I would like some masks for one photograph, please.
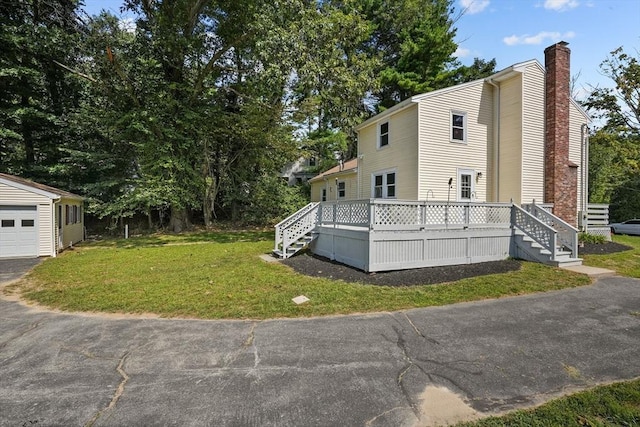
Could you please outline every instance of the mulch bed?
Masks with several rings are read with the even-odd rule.
[[[310,276],[327,278],[331,279],[385,286],[411,286],[451,282],[471,277],[515,271],[520,269],[520,261],[511,259],[483,263],[402,270],[373,273],[367,273],[361,270],[318,256],[305,252],[281,262],[289,266],[299,273]],[[603,244],[586,244],[579,248],[579,255],[592,254],[609,254],[633,249],[628,246],[613,242],[608,242]]]
[[[297,272],[309,276],[320,277],[349,282],[357,282],[375,285],[392,286],[411,286],[449,282],[471,277],[519,270],[521,265],[519,261],[510,259],[499,261],[462,265],[424,268],[373,273],[368,273],[334,261],[307,253],[303,253],[281,262],[293,268]]]
[[[579,247],[578,251],[579,255],[594,254],[609,254],[629,250],[634,248],[625,245],[613,242],[607,242],[603,244],[591,244],[585,243],[583,247]]]

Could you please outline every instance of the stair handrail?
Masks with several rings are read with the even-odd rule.
[[[558,232],[558,240],[563,246],[571,251],[571,258],[578,258],[578,236],[579,230],[566,222],[552,213],[540,207],[534,203],[527,206],[527,210],[530,214],[539,219],[554,229]]]
[[[557,253],[557,232],[555,229],[515,204],[512,204],[511,219],[512,226],[516,227],[519,229],[551,253],[551,259],[555,261]]]
[[[284,255],[287,246],[291,243],[291,236],[285,235],[285,231],[290,227],[315,209],[316,215],[319,202],[312,202],[275,225],[275,245],[274,249],[276,252],[279,248],[279,245],[282,244],[282,250]],[[312,228],[315,227],[315,223],[317,223],[317,214],[316,216],[316,220]],[[304,233],[298,237],[298,238],[305,234]]]

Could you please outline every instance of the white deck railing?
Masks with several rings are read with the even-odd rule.
[[[367,227],[372,230],[401,230],[463,228],[506,228],[510,226],[511,203],[472,203],[425,201],[409,201],[382,199],[368,199],[364,200],[329,202],[321,202],[319,217],[321,225]]]
[[[555,259],[557,255],[557,233],[554,228],[540,220],[525,210],[516,205],[513,205],[511,219],[513,226],[521,230],[527,235],[551,253],[551,259]]]
[[[548,225],[556,231],[557,231],[557,238],[559,243],[566,248],[571,251],[573,259],[578,257],[578,234],[579,230],[575,228],[566,222],[550,213],[548,210],[534,203],[532,204],[528,204],[523,206],[528,213]]]
[[[288,246],[313,229],[317,223],[317,214],[318,202],[313,202],[286,218],[275,226],[275,250],[281,250],[284,254]]]

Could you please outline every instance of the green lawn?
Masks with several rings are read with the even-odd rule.
[[[265,262],[257,257],[272,250],[273,233],[259,231],[246,231],[151,236],[84,244],[40,264],[29,277],[8,291],[21,292],[26,299],[61,310],[124,313],[154,313],[164,317],[259,319],[282,317],[294,317],[397,310],[516,295],[579,286],[591,283],[586,276],[533,263],[523,263],[521,271],[467,279],[448,284],[407,287],[383,287],[302,276],[282,264]],[[310,302],[297,306],[290,299],[299,295],[306,295]]]
[[[596,388],[569,396],[554,400],[535,409],[515,411],[504,416],[488,418],[475,422],[457,424],[457,427],[500,427],[561,426],[565,427],[604,426],[640,426],[640,379]]]
[[[585,265],[610,269],[615,271],[620,275],[637,278],[640,278],[640,236],[621,236],[617,235],[612,237],[614,242],[626,245],[632,247],[632,250],[606,255],[589,255],[581,256],[584,260]]]

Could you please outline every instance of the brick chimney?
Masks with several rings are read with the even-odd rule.
[[[568,43],[562,41],[545,49],[545,65],[546,69],[545,90],[545,189],[544,193],[545,203],[554,203],[554,214],[570,224],[576,227],[577,213],[577,165],[569,160],[569,119],[570,97],[570,50],[567,46]]]

